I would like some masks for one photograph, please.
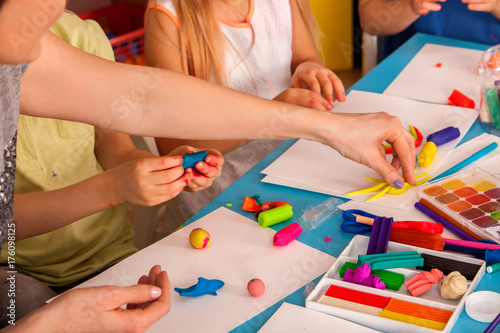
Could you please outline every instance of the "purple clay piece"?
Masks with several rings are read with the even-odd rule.
[[[432,142],[437,146],[439,146],[446,143],[451,141],[459,137],[460,135],[460,131],[458,128],[450,126],[439,131],[435,132],[431,134],[427,137],[427,141],[431,141]]]
[[[360,283],[370,276],[371,272],[371,268],[370,268],[369,264],[364,264],[360,266],[359,266],[356,268],[352,277],[352,282],[360,284],[358,283]]]
[[[381,224],[382,218],[377,216],[374,220],[372,229],[367,249],[367,255],[376,254],[378,253],[377,250],[378,241],[380,233]]]
[[[372,284],[374,288],[384,290],[385,288],[385,283],[381,281],[380,282],[380,277],[374,275],[370,275],[374,277],[373,278]]]
[[[347,269],[344,275],[343,280],[344,281],[358,284],[379,289],[385,289],[385,283],[381,282],[379,277],[372,274],[370,274],[363,280],[359,282],[354,282],[353,278],[355,274],[355,270],[349,269]],[[369,264],[364,264],[367,265]]]
[[[393,219],[392,218],[382,217],[377,216],[374,220],[373,225],[372,231],[370,237],[367,250],[367,255],[374,254],[386,253],[390,235]]]

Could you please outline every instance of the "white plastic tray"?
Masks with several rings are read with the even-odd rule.
[[[439,290],[441,282],[437,283],[429,290],[417,297],[411,295],[403,283],[399,291],[382,290],[342,281],[339,274],[339,270],[346,261],[357,262],[358,256],[366,254],[369,236],[356,235],[344,250],[333,265],[323,277],[315,288],[306,299],[306,307],[352,321],[368,327],[386,332],[450,332],[464,308],[466,296],[474,291],[485,271],[485,261],[445,252],[439,252],[389,241],[387,252],[397,252],[416,251],[420,253],[426,253],[463,262],[479,265],[480,269],[472,281],[467,281],[468,287],[467,292],[457,300],[446,300],[441,298]],[[351,289],[428,306],[454,312],[442,331],[436,330],[376,316],[318,303],[319,299],[323,296],[331,285],[335,285]],[[414,268],[387,269],[405,275],[405,282],[421,271]]]

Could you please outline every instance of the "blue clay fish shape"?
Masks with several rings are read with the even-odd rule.
[[[224,285],[223,281],[215,279],[211,280],[206,279],[202,277],[198,277],[198,283],[190,287],[186,288],[174,288],[175,291],[179,293],[180,296],[195,297],[207,294],[211,294],[217,296],[216,290],[220,289]]]

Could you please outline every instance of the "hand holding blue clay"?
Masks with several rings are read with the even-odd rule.
[[[179,293],[180,296],[195,297],[207,294],[211,294],[217,296],[216,290],[220,289],[224,285],[223,281],[215,279],[211,280],[206,279],[202,277],[198,277],[198,283],[190,287],[186,288],[174,288],[175,291]]]
[[[185,155],[183,157],[182,167],[183,165],[184,169],[191,168],[195,168],[196,163],[200,161],[205,161],[205,159],[208,155],[206,151],[202,151],[194,153]]]

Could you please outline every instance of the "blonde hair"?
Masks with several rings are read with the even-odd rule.
[[[225,64],[226,45],[225,38],[218,21],[214,14],[213,0],[173,0],[179,24],[179,41],[181,61],[183,71],[188,74],[202,79],[209,80],[213,79],[217,84],[226,85],[227,79]],[[305,23],[309,34],[314,43],[319,54],[322,55],[321,36],[318,25],[311,8],[308,0],[297,0],[298,8]],[[157,0],[151,0],[148,8],[154,8],[157,13]],[[245,57],[241,57],[243,62]]]

